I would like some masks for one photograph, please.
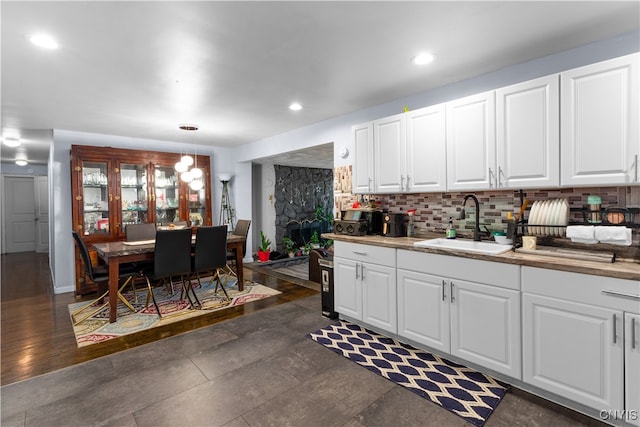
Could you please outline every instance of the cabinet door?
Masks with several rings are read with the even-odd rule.
[[[614,310],[542,296],[523,293],[523,380],[528,383],[593,408],[604,409],[623,409],[623,329],[622,313]]]
[[[150,180],[148,178],[149,163],[134,163],[120,162],[117,166],[119,182],[119,193],[117,198],[120,204],[119,210],[118,231],[123,237],[126,230],[127,224],[146,223],[154,221],[149,214],[149,196],[148,192]]]
[[[397,317],[396,312],[397,308],[396,293],[396,269],[389,267],[365,263],[360,263],[360,275],[362,282],[362,293],[363,303],[362,320],[370,325],[389,332],[397,333]]]
[[[157,225],[165,225],[169,223],[180,221],[180,201],[185,197],[181,195],[179,177],[173,165],[154,165],[154,193],[155,221]]]
[[[186,216],[191,227],[208,226],[212,225],[211,219],[210,182],[211,182],[209,168],[209,164],[198,164],[198,168],[202,169],[202,177],[195,184],[192,180],[186,191],[187,207],[188,211]]]
[[[407,135],[406,146],[406,176],[405,191],[411,192],[446,191],[446,135],[445,104],[440,104],[407,113],[406,118]]]
[[[451,353],[462,358],[518,379],[522,379],[521,366],[520,293],[517,291],[451,279]]]
[[[561,74],[561,129],[562,147],[561,184],[565,186],[588,185],[602,185],[638,183],[638,156],[640,152],[639,121],[639,54],[634,54],[570,70]]]
[[[495,92],[488,92],[453,101],[446,104],[447,171],[447,189],[451,191],[495,188],[496,182],[495,153]]]
[[[402,336],[440,351],[448,353],[450,349],[449,314],[449,286],[443,278],[422,273],[399,269],[397,273],[398,301],[398,335]]]
[[[334,287],[335,309],[339,314],[347,316],[357,320],[362,320],[362,284],[360,278],[360,264],[351,260],[335,257],[334,260]]]
[[[497,172],[498,188],[535,188],[559,186],[560,163],[559,140],[560,135],[559,114],[559,77],[557,74],[502,88],[496,91],[496,116]]]
[[[372,122],[352,127],[352,138],[354,142],[354,158],[352,174],[352,183],[353,193],[358,194],[363,194],[372,193],[374,188],[373,176],[374,172],[373,126]]]
[[[80,158],[78,162],[77,174],[79,193],[77,197],[78,205],[77,211],[78,215],[78,222],[75,226],[79,234],[89,238],[94,237],[100,239],[110,238],[112,231],[112,209],[114,198],[114,189],[115,185],[111,176],[112,165],[110,161],[90,158]]]
[[[635,410],[635,413],[629,413],[627,421],[635,425],[640,425],[640,329],[640,315],[637,314],[625,313],[625,377],[625,408],[629,411]]]
[[[374,169],[375,193],[396,193],[404,191],[404,186],[406,179],[404,168],[406,133],[406,122],[404,114],[399,114],[374,121]]]

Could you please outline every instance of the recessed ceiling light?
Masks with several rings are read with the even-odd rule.
[[[30,42],[37,46],[47,49],[58,49],[59,45],[51,36],[44,34],[38,33],[40,34],[34,34],[29,37]]]
[[[300,103],[296,102],[295,102],[291,104],[290,103],[289,109],[293,111],[298,111],[302,109],[302,105]]]
[[[25,160],[15,160],[15,164],[19,166],[25,166],[29,163]]]
[[[21,143],[19,139],[15,138],[4,138],[3,141],[4,145],[5,145],[9,147],[17,147],[21,145]]]
[[[414,64],[419,65],[425,65],[430,63],[434,61],[435,57],[433,54],[427,53],[420,53],[412,58],[411,60]]]

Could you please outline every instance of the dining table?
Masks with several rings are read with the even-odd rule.
[[[109,276],[108,284],[109,288],[109,322],[112,323],[116,321],[118,299],[117,295],[119,284],[119,268],[121,264],[150,260],[154,260],[155,245],[155,241],[149,240],[150,241],[134,242],[117,241],[98,243],[93,244],[97,254],[108,266]],[[247,237],[229,234],[227,238],[227,250],[235,254],[236,269],[238,289],[240,291],[244,290],[243,259],[243,245]]]

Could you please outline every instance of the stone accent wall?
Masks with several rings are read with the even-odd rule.
[[[417,209],[414,219],[417,231],[444,232],[451,216],[458,232],[464,234],[472,233],[475,219],[474,215],[473,204],[467,204],[467,220],[457,220],[465,194],[474,194],[480,202],[481,225],[485,225],[493,231],[506,231],[508,211],[517,216],[520,208],[520,192],[512,190],[498,190],[496,191],[481,191],[434,193],[375,195],[364,197],[365,203],[373,203],[382,209],[394,213],[402,213],[410,209]],[[603,208],[615,206],[640,208],[640,186],[629,186],[627,187],[600,187],[535,190],[523,190],[524,196],[532,203],[537,200],[564,198],[568,200],[571,208],[581,208],[587,206],[587,196],[592,195],[601,195]],[[362,197],[351,194],[351,165],[334,168],[334,187],[336,214],[350,206]],[[633,228],[634,245],[640,245],[640,228]],[[583,215],[579,212],[571,212],[571,219],[580,220]],[[640,222],[640,215],[635,214],[633,220],[636,223]]]
[[[334,178],[332,169],[304,168],[275,165],[275,188],[274,192],[276,224],[276,250],[283,253],[282,238],[288,235],[287,226],[293,223],[308,223],[315,219],[317,207],[321,207],[324,212],[332,212],[334,203],[333,182]]]

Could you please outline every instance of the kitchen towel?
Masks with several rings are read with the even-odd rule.
[[[568,226],[566,232],[566,236],[571,239],[572,242],[580,243],[593,244],[598,242],[595,236],[595,226]]]
[[[630,246],[632,243],[632,233],[631,229],[626,227],[612,226],[595,226],[595,238],[602,243],[612,244],[624,246]]]

